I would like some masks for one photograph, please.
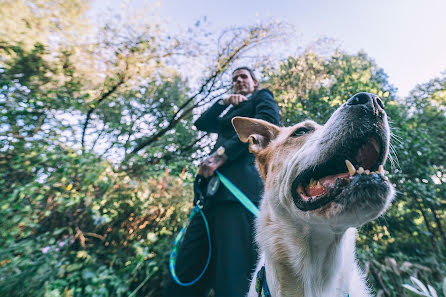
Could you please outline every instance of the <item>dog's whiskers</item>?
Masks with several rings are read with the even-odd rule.
[[[403,142],[401,137],[393,133],[391,133],[391,139],[399,143],[400,144],[404,143]]]
[[[400,168],[400,166],[399,162],[395,148],[393,144],[390,144],[389,147],[389,161],[391,162],[391,166],[392,170],[395,170],[396,168]]]

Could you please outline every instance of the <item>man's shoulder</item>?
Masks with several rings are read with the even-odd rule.
[[[274,98],[273,94],[269,89],[265,88],[263,89],[258,90],[253,93],[251,98],[255,99],[254,100],[254,101],[267,99],[272,100],[274,100]]]
[[[262,101],[266,100],[269,101],[274,101],[274,97],[272,92],[268,89],[266,88],[259,90],[254,93],[252,97],[254,100],[255,101],[261,100]]]
[[[255,92],[254,95],[268,95],[272,97],[273,97],[273,93],[267,88],[262,88],[264,89],[261,89]]]

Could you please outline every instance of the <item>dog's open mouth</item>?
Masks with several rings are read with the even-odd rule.
[[[350,183],[356,175],[362,175],[377,174],[382,175],[384,179],[388,179],[384,175],[383,163],[385,158],[385,144],[378,138],[374,136],[367,138],[366,142],[360,145],[343,149],[325,163],[305,170],[294,180],[292,187],[292,193],[296,206],[300,209],[305,211],[317,209],[334,200]]]

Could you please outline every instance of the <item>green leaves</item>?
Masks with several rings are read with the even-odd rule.
[[[410,278],[414,286],[412,286],[407,284],[403,284],[403,287],[419,296],[434,297],[438,297],[436,290],[430,285],[428,283],[427,287],[419,280],[414,277]]]
[[[32,180],[23,184],[19,191],[3,191],[2,209],[0,223],[2,231],[0,244],[0,293],[4,295],[19,294],[29,296],[40,296],[44,294],[70,294],[86,296],[125,296],[130,290],[134,290],[144,281],[144,286],[139,287],[138,291],[147,291],[146,286],[159,289],[162,283],[163,276],[167,273],[166,258],[173,236],[181,226],[181,222],[185,219],[191,206],[192,194],[192,184],[182,178],[166,175],[148,180],[140,180],[134,179],[124,172],[114,170],[111,166],[92,155],[81,155],[70,152],[57,152],[57,158],[53,160],[51,153],[49,160],[57,162],[65,170],[45,171],[49,174],[39,182]],[[20,280],[27,279],[26,285]],[[83,164],[79,168],[76,164]]]
[[[302,55],[295,57],[290,57],[279,65],[277,72],[268,73],[269,81],[265,84],[274,91],[275,97],[282,111],[283,122],[289,125],[299,122],[305,119],[310,118],[321,123],[325,122],[336,108],[353,95],[359,92],[364,91],[378,94],[383,100],[393,99],[395,95],[395,89],[388,83],[386,74],[365,54],[349,55],[341,52],[337,52],[328,58],[319,56],[307,49]]]
[[[361,228],[358,243],[361,262],[369,261],[372,254],[376,262],[369,262],[375,287],[389,295],[403,294],[401,285],[415,272],[438,290],[444,269],[446,205],[445,144],[446,79],[444,75],[416,87],[406,99],[398,99],[384,71],[366,53],[348,54],[338,50],[328,57],[308,50],[298,56],[289,56],[275,69],[264,58],[256,56],[253,49],[265,56],[279,38],[287,38],[286,29],[281,23],[260,24],[224,31],[218,38],[198,25],[189,35],[171,37],[154,18],[107,17],[96,38],[82,39],[90,27],[83,17],[88,3],[80,1],[50,1],[34,1],[32,5],[24,1],[0,1],[0,39],[0,108],[0,296],[97,296],[158,295],[167,273],[167,257],[173,236],[181,227],[191,207],[192,195],[191,179],[197,170],[193,162],[204,155],[213,140],[193,128],[193,117],[204,106],[228,91],[228,71],[243,61],[264,65],[266,81],[261,83],[272,90],[282,112],[283,124],[290,125],[309,117],[323,124],[337,107],[360,90],[375,93],[383,99],[391,122],[393,137],[392,163],[385,166],[397,190],[397,198],[385,216]],[[397,264],[389,267],[389,257],[393,257]],[[408,262],[417,268],[404,270]],[[395,266],[402,277],[395,278]],[[419,268],[429,266],[430,271]]]

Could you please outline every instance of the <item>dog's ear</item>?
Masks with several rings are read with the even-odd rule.
[[[249,147],[251,152],[257,153],[267,147],[270,142],[278,136],[279,132],[279,128],[272,124],[263,120],[243,117],[235,117],[232,119],[232,123],[239,137],[242,142],[249,142]]]

